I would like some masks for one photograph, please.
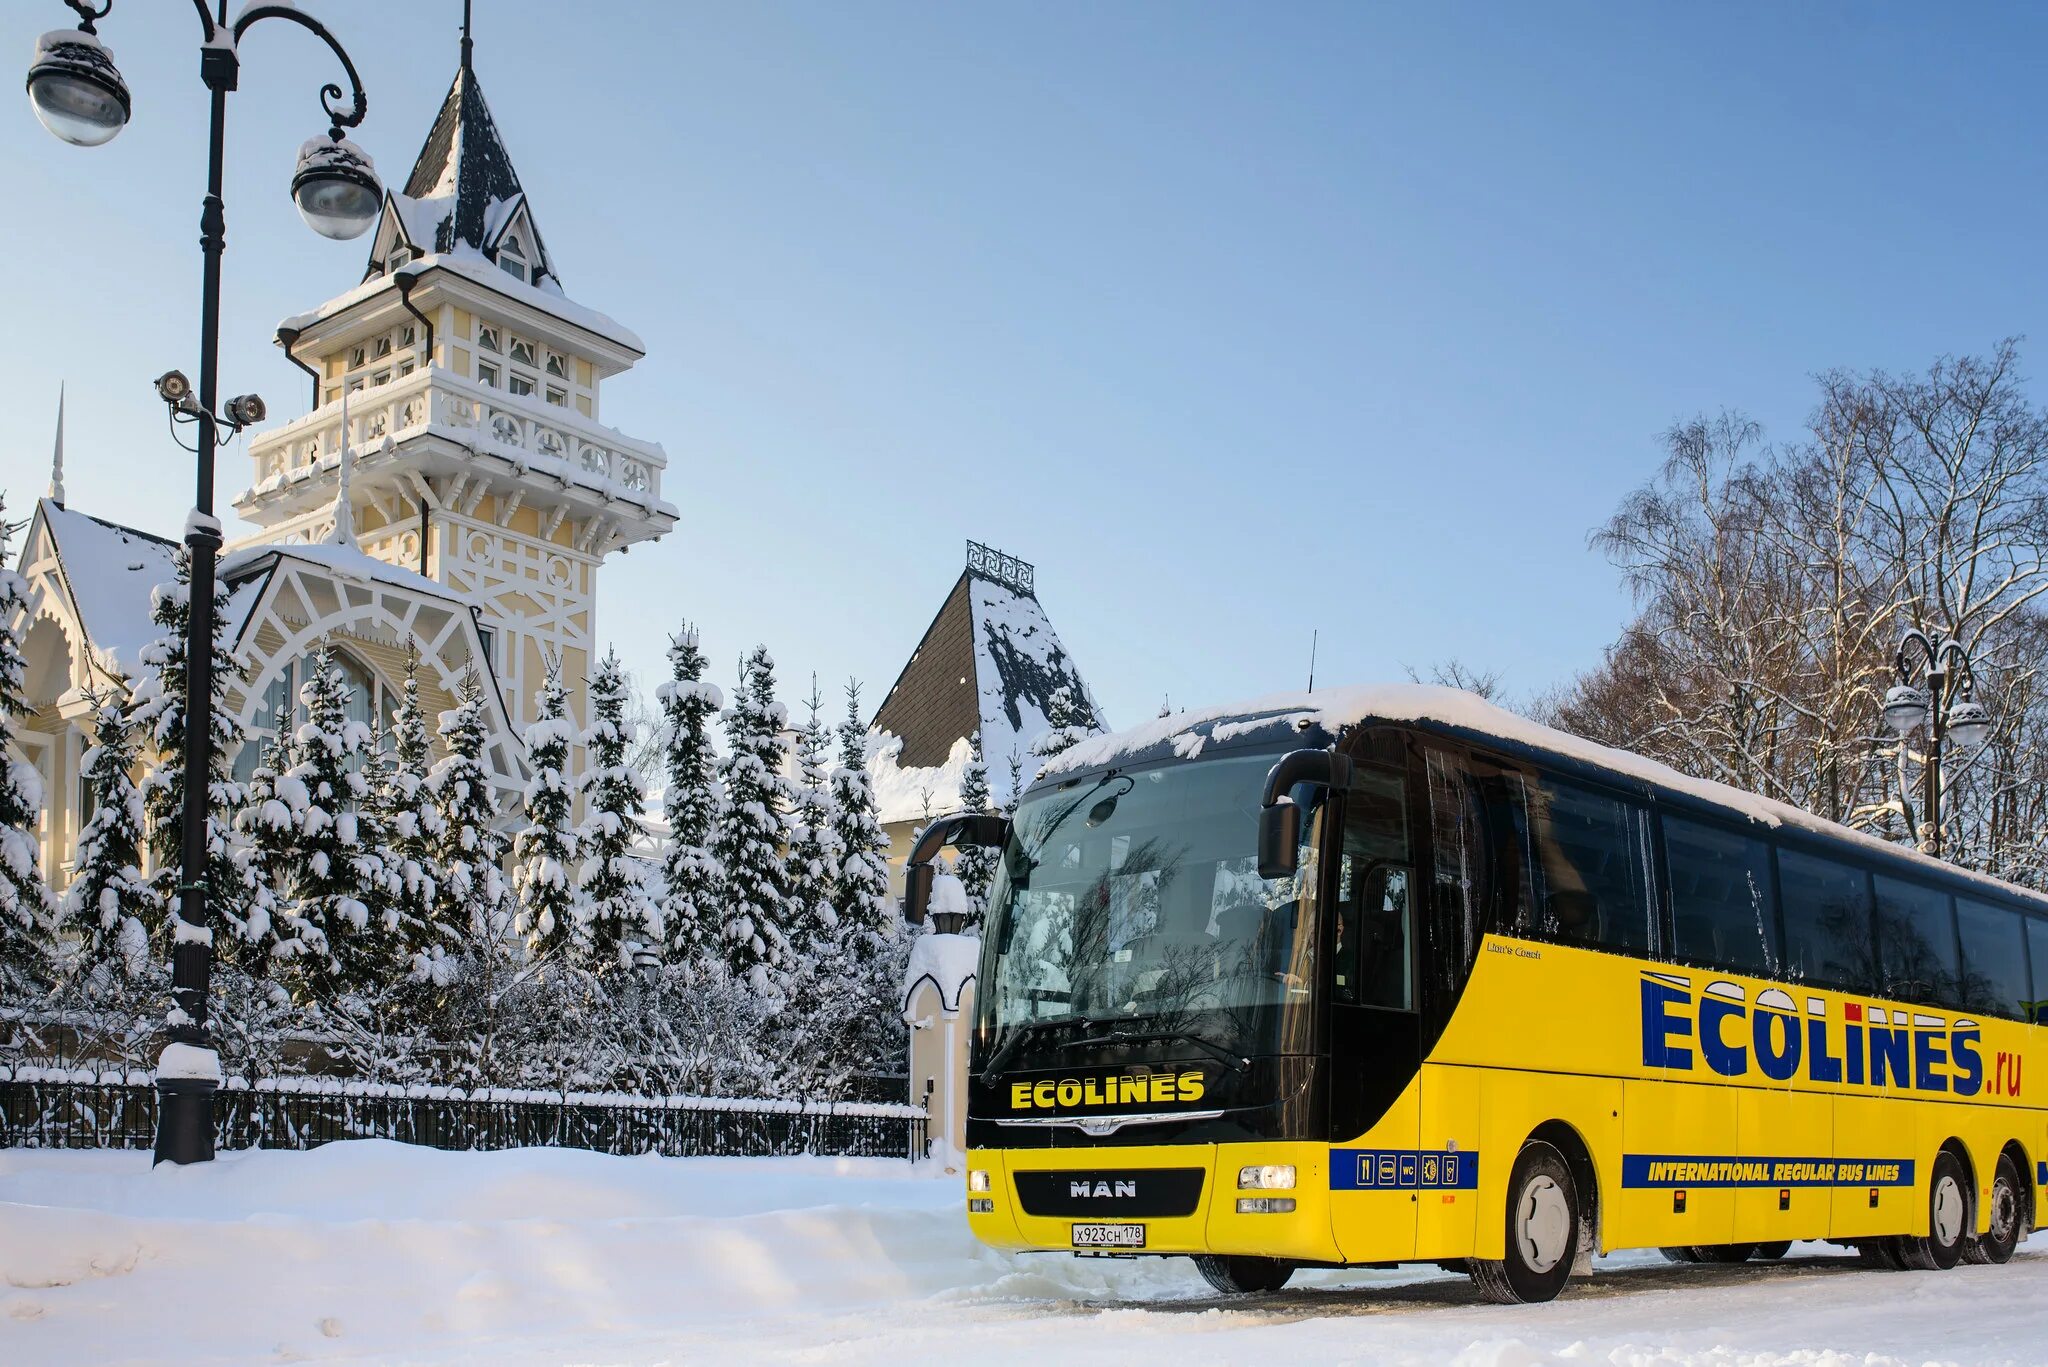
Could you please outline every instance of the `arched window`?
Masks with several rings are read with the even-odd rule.
[[[265,751],[279,740],[289,740],[294,731],[308,719],[302,690],[317,666],[317,656],[305,655],[282,666],[266,686],[233,766],[235,780],[247,782]],[[346,651],[334,648],[330,653],[331,661],[341,672],[349,692],[345,709],[347,720],[370,726],[373,716],[388,736],[399,699],[397,691],[386,687],[370,669]]]
[[[525,283],[528,278],[525,248],[517,234],[508,234],[501,240],[498,250],[498,264],[502,270]]]

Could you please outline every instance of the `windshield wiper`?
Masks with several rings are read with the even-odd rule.
[[[984,1079],[994,1081],[1003,1076],[1005,1064],[1027,1038],[1044,1029],[1058,1025],[1077,1024],[1083,1031],[1094,1028],[1096,1023],[1084,1017],[1065,1017],[1056,1019],[1021,1023],[1013,1028],[1008,1038],[996,1050],[983,1069]]]
[[[1176,1041],[1190,1043],[1204,1050],[1234,1071],[1242,1073],[1250,1061],[1232,1054],[1229,1050],[1202,1036],[1188,1031],[1170,1030],[1149,1032],[1112,1031],[1102,1035],[1072,1040],[1059,1047],[1063,1051],[1094,1045]]]

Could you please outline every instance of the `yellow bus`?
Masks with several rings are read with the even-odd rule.
[[[1792,1239],[1849,1244],[1874,1266],[1942,1270],[1962,1260],[2004,1262],[2031,1227],[2048,1147],[2031,1003],[2048,993],[2048,899],[1926,858],[1787,807],[1549,730],[1450,689],[1398,686],[1279,698],[1232,710],[1179,714],[1066,750],[1024,794],[1013,814],[938,821],[913,849],[905,913],[920,920],[942,845],[1000,847],[978,972],[967,1119],[968,1218],[976,1236],[999,1249],[1189,1256],[1221,1293],[1279,1290],[1296,1268],[1432,1263],[1467,1272],[1486,1299],[1547,1301],[1598,1252],[1656,1246],[1678,1261],[1780,1257]]]

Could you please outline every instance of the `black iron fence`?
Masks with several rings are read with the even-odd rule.
[[[214,1098],[216,1141],[219,1148],[310,1148],[339,1139],[382,1138],[446,1149],[485,1150],[539,1146],[579,1148],[621,1154],[757,1156],[811,1154],[912,1158],[926,1153],[926,1112],[900,1103],[628,1095],[368,1084],[318,1076],[258,1080],[228,1079]],[[150,1074],[0,1067],[0,1147],[149,1149],[154,1143],[157,1096]]]

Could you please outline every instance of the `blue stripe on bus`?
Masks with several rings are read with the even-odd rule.
[[[1861,1187],[1913,1185],[1915,1162],[1909,1159],[1874,1159],[1754,1156],[1624,1154],[1621,1184],[1624,1188],[1683,1188],[1852,1186]]]
[[[1331,1150],[1330,1187],[1336,1191],[1399,1189],[1441,1189],[1470,1190],[1478,1188],[1478,1153],[1470,1151],[1442,1151],[1337,1149]]]

